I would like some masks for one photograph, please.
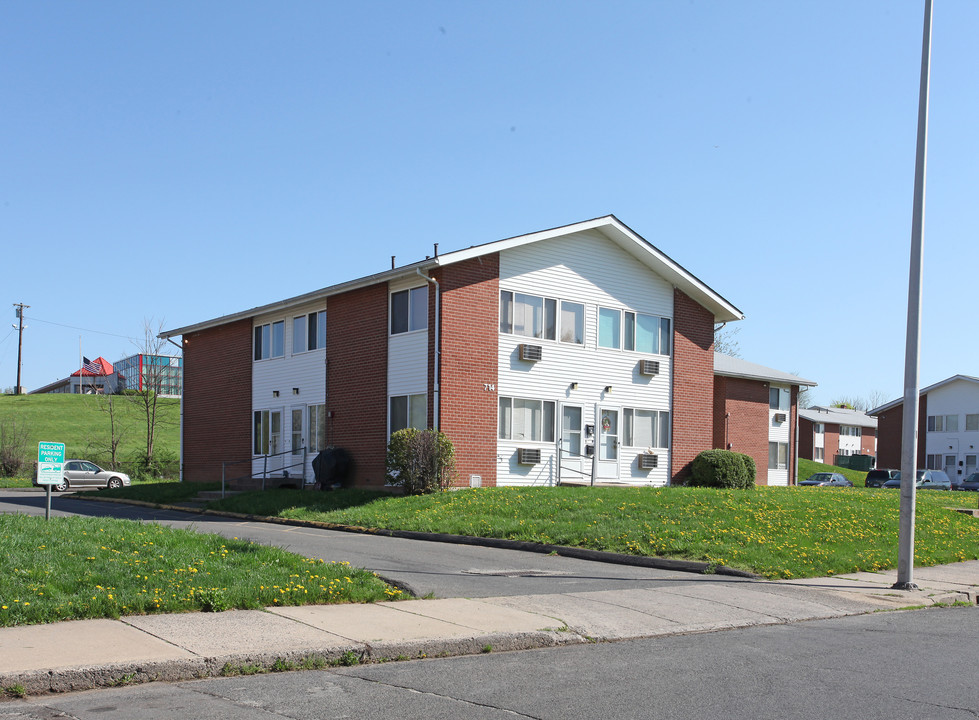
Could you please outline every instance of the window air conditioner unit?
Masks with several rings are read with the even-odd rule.
[[[524,344],[520,344],[520,359],[527,361],[540,361],[542,358],[542,347],[538,345]]]
[[[658,467],[658,455],[652,454],[642,454],[638,456],[640,470],[650,470]]]
[[[654,376],[659,374],[660,370],[660,365],[659,361],[651,360],[641,360],[639,364],[639,374],[646,376]]]
[[[775,413],[774,417],[774,421],[780,423],[785,422],[787,418],[787,417],[785,413]]]
[[[540,463],[541,457],[541,452],[539,448],[519,448],[517,452],[518,456],[518,463],[525,465],[534,465]]]

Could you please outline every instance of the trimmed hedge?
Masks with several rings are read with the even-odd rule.
[[[756,475],[756,468],[754,460],[750,456],[727,450],[716,449],[703,451],[695,458],[692,464],[692,477],[688,485],[721,488],[750,488],[754,487]]]

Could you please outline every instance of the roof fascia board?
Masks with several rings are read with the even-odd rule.
[[[975,383],[979,383],[979,378],[959,374],[950,377],[919,390],[919,398],[933,390],[957,380],[963,380]],[[876,415],[903,404],[905,398],[901,397],[867,412],[868,415]]]
[[[815,387],[819,385],[815,382],[794,376],[790,378],[786,377],[776,377],[715,370],[713,375],[717,376],[751,380],[784,383],[792,385],[797,385],[801,387]]]
[[[209,329],[234,322],[284,310],[314,301],[391,280],[402,276],[415,275],[417,269],[430,269],[437,266],[437,260],[431,258],[391,270],[313,291],[308,293],[236,313],[223,316],[199,323],[161,332],[157,337],[164,339]]]

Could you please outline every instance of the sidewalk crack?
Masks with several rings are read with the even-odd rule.
[[[529,720],[545,720],[541,717],[526,714],[504,707],[465,699],[431,691],[423,691],[412,687],[361,676],[357,675],[344,675],[347,677],[356,678],[363,681],[418,694],[457,702],[474,707],[491,709],[521,718],[526,718]]]

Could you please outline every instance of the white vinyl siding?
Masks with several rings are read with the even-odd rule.
[[[791,399],[791,390],[790,386],[771,383],[769,391],[769,441],[770,455],[767,473],[767,484],[783,486],[788,484],[790,455],[789,450]],[[785,421],[775,421],[778,414],[785,414]]]
[[[650,356],[637,352],[599,350],[599,307],[617,311],[619,318],[620,347],[622,315],[625,311],[673,319],[673,287],[598,233],[585,232],[557,241],[549,240],[503,251],[500,260],[500,292],[518,293],[557,300],[559,340],[551,342],[541,337],[542,359],[533,363],[519,359],[518,347],[527,338],[503,331],[499,336],[499,373],[495,390],[500,397],[541,399],[556,402],[555,417],[563,419],[562,407],[572,406],[570,413],[579,428],[565,434],[565,442],[578,444],[583,454],[585,439],[580,428],[596,424],[595,406],[640,408],[670,413],[671,355],[659,356],[660,370],[656,376],[641,376],[638,369],[639,359]],[[516,453],[522,442],[500,437],[497,446],[497,481],[499,485],[551,485],[557,481],[556,441],[541,447],[541,463],[524,467],[517,462]],[[645,448],[621,448],[618,454],[618,481],[643,485],[666,485],[669,481],[669,451],[663,449],[657,469],[639,472],[636,456]],[[583,333],[582,342],[561,342],[565,334],[565,302],[580,306]],[[576,459],[586,471],[591,460]],[[501,326],[505,326],[505,316],[501,314]]]
[[[388,336],[387,392],[389,396],[427,395],[429,374],[428,362],[429,342],[429,332],[423,329],[418,331],[395,333]],[[388,284],[391,297],[406,290],[415,291],[418,287],[412,288],[411,284],[417,284],[418,278],[410,278]],[[427,301],[427,291],[425,295]]]
[[[299,467],[289,467],[290,476],[303,475],[307,480],[312,478],[311,462],[316,457],[310,435],[311,425],[308,421],[310,407],[324,404],[326,391],[325,370],[325,348],[326,316],[323,300],[317,303],[298,307],[290,312],[287,321],[281,316],[259,316],[254,320],[255,336],[266,333],[261,328],[268,328],[269,352],[272,352],[273,327],[277,322],[282,329],[281,345],[284,354],[267,362],[254,362],[252,368],[252,411],[281,411],[281,424],[278,451],[294,450],[297,442],[308,449],[305,473]],[[316,318],[317,338],[322,336],[325,346],[296,352],[297,347],[309,346],[309,317]],[[299,420],[305,421],[297,433],[293,425],[294,410],[300,410]],[[274,471],[293,462],[290,455],[270,467]],[[260,473],[265,465],[260,459],[253,463],[252,472]],[[295,336],[298,327],[305,335],[305,339],[297,343]],[[302,324],[294,322],[299,316],[307,319]]]

